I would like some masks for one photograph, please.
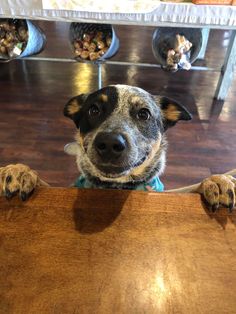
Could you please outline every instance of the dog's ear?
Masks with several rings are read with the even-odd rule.
[[[164,127],[165,131],[168,127],[174,126],[179,120],[183,120],[187,121],[192,119],[191,115],[185,107],[181,105],[177,102],[167,97],[158,97],[156,99],[160,108],[162,112],[163,118]]]
[[[67,103],[64,108],[64,114],[65,116],[70,118],[71,119],[77,124],[77,123],[79,119],[79,113],[83,105],[86,100],[88,95],[86,94],[81,94],[79,95],[74,97],[70,99]]]

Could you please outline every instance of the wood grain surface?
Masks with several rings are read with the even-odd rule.
[[[223,208],[215,214],[210,214],[202,204],[199,195],[187,194],[149,193],[133,191],[87,190],[56,188],[39,189],[28,202],[22,203],[17,198],[10,201],[0,198],[0,313],[90,313],[211,313],[236,313],[236,239],[235,235],[236,213],[230,214]]]

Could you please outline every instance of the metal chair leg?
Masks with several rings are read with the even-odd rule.
[[[236,30],[233,30],[231,36],[230,40],[225,57],[224,64],[222,68],[222,69],[218,83],[215,94],[215,98],[218,100],[225,100],[226,97],[233,78],[234,67],[236,60]]]

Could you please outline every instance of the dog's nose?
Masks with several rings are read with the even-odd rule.
[[[101,132],[96,136],[95,141],[95,148],[98,153],[101,157],[111,158],[117,158],[121,156],[123,152],[127,149],[127,142],[125,138],[122,134],[110,132]]]

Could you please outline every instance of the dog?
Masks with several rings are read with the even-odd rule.
[[[180,120],[187,121],[191,120],[191,115],[185,107],[168,97],[154,96],[140,88],[126,85],[110,85],[90,94],[81,94],[69,100],[64,109],[64,115],[73,121],[77,130],[75,137],[76,142],[66,145],[65,152],[76,156],[76,161],[81,175],[73,185],[80,188],[95,188],[141,190],[150,191],[163,191],[163,185],[159,179],[165,168],[167,146],[166,131],[169,127],[173,127]],[[226,175],[214,175],[199,184],[174,191],[181,192],[196,192],[201,194],[213,212],[221,205],[227,207],[231,212],[235,204],[236,179],[227,173]],[[19,193],[21,199],[26,200],[35,188],[49,185],[41,179],[35,171],[24,165],[18,164],[0,168],[0,194],[10,198]]]

